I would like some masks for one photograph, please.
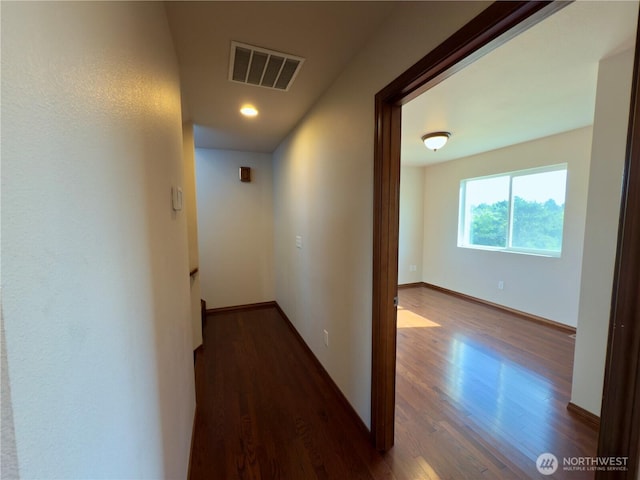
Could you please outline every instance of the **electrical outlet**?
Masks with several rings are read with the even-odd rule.
[[[302,236],[298,235],[296,237],[296,247],[299,249],[303,248],[302,247]]]
[[[500,280],[499,282],[498,280],[498,288],[499,290],[503,290],[504,288],[504,281]]]
[[[327,330],[323,330],[324,338],[324,343],[327,348],[329,345],[329,335]]]

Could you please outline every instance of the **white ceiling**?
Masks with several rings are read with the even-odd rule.
[[[183,100],[184,118],[193,122],[196,147],[202,147],[263,152],[272,152],[335,79],[354,55],[389,14],[395,2],[376,1],[312,2],[179,2],[166,2],[166,9],[179,62]],[[230,45],[232,40],[299,56],[307,59],[288,92],[278,91],[230,82],[228,76]],[[255,119],[248,119],[241,116],[238,111],[243,103],[252,103],[261,112]]]
[[[633,45],[638,17],[638,4],[634,1],[577,1],[523,33],[405,105],[402,110],[402,128],[401,157],[403,165],[428,165],[492,150],[593,124],[598,61]],[[453,133],[448,144],[441,150],[434,152],[427,150],[421,141],[421,136],[429,132],[441,130]]]

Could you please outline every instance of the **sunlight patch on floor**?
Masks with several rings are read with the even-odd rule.
[[[397,314],[397,328],[415,328],[436,327],[440,327],[441,325],[422,316],[408,310],[402,307],[398,307]]]
[[[431,480],[441,480],[439,475],[435,471],[431,465],[421,456],[418,456],[416,459],[420,465],[423,475],[420,476],[420,478],[425,478],[424,475],[426,475],[426,479]]]

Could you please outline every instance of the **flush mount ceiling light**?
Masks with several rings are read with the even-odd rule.
[[[258,110],[252,105],[244,105],[240,110],[241,114],[247,117],[254,117],[258,115]]]
[[[434,152],[443,147],[447,142],[451,135],[450,132],[441,131],[439,132],[434,132],[426,134],[422,136],[422,140],[427,148],[434,151]]]

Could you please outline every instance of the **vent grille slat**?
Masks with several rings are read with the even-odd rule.
[[[294,74],[298,68],[299,62],[295,60],[287,59],[276,82],[275,87],[281,89],[286,89]]]
[[[266,54],[258,52],[254,52],[251,63],[248,77],[247,78],[247,82],[256,85],[260,85],[260,84],[265,66],[266,65],[268,56]]]
[[[231,50],[229,74],[228,80],[245,84],[286,91],[290,88],[304,62],[303,58],[262,48],[231,41]]]
[[[237,47],[236,50],[234,65],[233,64],[232,78],[234,81],[243,82],[245,81],[247,74],[251,57],[251,51],[245,48]]]
[[[277,78],[279,74],[285,59],[282,57],[272,55],[269,59],[263,78],[261,85],[267,87],[273,87]]]

